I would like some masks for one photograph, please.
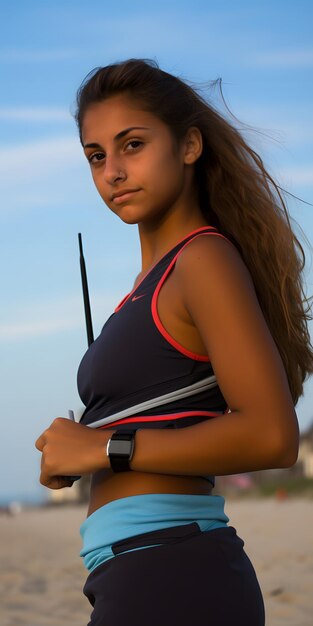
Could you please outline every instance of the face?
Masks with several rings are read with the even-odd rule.
[[[89,162],[94,182],[100,195],[108,207],[126,223],[138,223],[154,221],[180,202],[188,184],[186,173],[186,148],[184,144],[178,146],[167,126],[152,114],[142,110],[137,104],[126,96],[120,95],[89,106],[85,114],[82,127],[82,140],[85,154]]]

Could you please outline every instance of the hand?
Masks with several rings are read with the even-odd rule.
[[[35,443],[36,448],[42,452],[40,483],[52,489],[60,489],[73,484],[69,477],[77,475],[89,474],[110,467],[109,460],[106,455],[106,445],[109,439],[115,431],[109,430],[96,430],[64,418],[56,418],[48,429],[43,432]]]

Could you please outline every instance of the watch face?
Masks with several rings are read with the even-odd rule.
[[[118,455],[127,457],[127,458],[131,456],[133,450],[134,444],[134,442],[132,441],[112,440],[111,438],[109,448],[109,455]]]

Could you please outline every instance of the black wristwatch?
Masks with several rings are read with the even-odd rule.
[[[131,471],[129,463],[134,453],[134,448],[135,430],[126,430],[113,433],[112,437],[108,440],[106,451],[107,455],[110,459],[111,468],[114,472]]]

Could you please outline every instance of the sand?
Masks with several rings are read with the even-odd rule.
[[[87,626],[91,608],[82,593],[86,572],[79,556],[80,542],[79,527],[85,516],[85,505],[25,510],[15,516],[0,514],[1,543],[0,594],[1,599],[0,618],[1,626]],[[252,500],[230,500],[226,506],[226,512],[238,533],[245,541],[245,548],[255,567],[263,592],[266,608],[266,626],[311,626],[313,622],[313,500],[289,499],[282,501],[272,499]]]

